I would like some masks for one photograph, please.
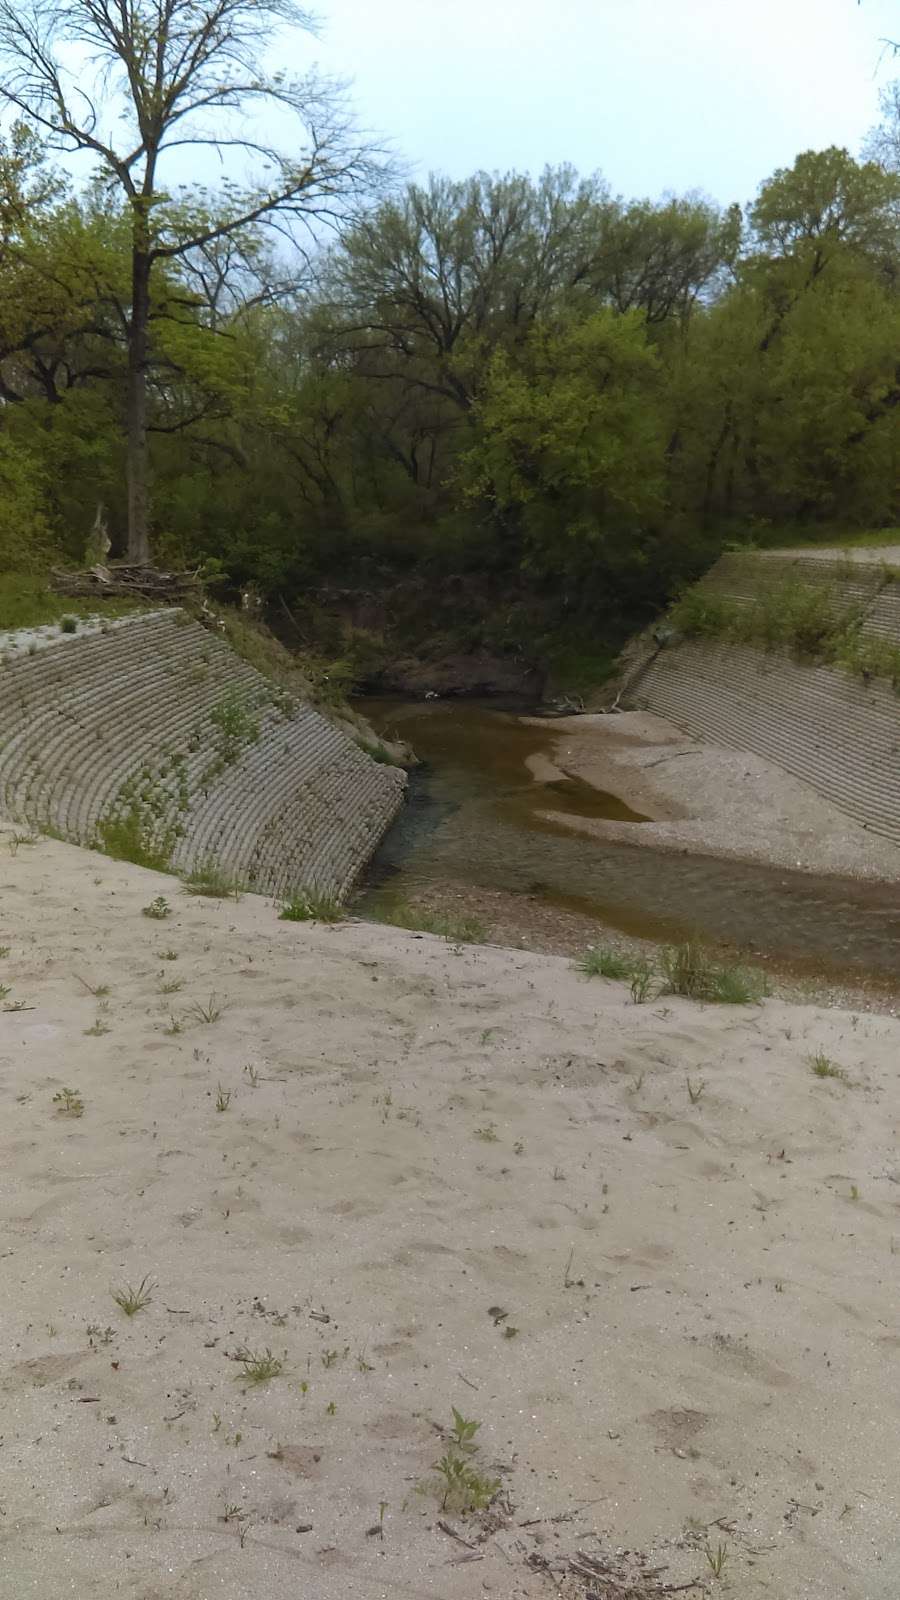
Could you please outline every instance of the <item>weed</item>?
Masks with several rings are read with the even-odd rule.
[[[216,1112],[222,1113],[228,1110],[231,1100],[231,1091],[227,1091],[219,1084],[217,1090],[217,1095],[215,1105]]]
[[[299,922],[316,921],[334,924],[342,919],[342,909],[340,903],[335,897],[315,889],[295,889],[279,906],[279,920]]]
[[[699,1001],[730,1004],[749,1004],[760,1000],[766,991],[765,981],[761,974],[735,967],[725,967],[714,962],[700,946],[693,942],[687,942],[679,945],[667,947],[661,952],[660,961],[663,983],[663,993],[680,995]]]
[[[132,797],[128,810],[116,810],[99,821],[96,847],[114,859],[125,861],[154,870],[164,871],[168,867],[175,836],[168,835],[162,840],[157,839],[154,816],[148,817],[137,797]]]
[[[432,1464],[441,1479],[442,1509],[451,1508],[462,1514],[487,1508],[496,1497],[501,1486],[501,1479],[489,1477],[479,1470],[473,1459],[479,1450],[474,1438],[481,1425],[478,1421],[465,1418],[453,1407],[453,1421],[448,1446],[440,1460]]]
[[[260,1080],[260,1075],[257,1069],[251,1064],[246,1064],[243,1069],[248,1078],[251,1087],[255,1089],[258,1085]]]
[[[174,961],[178,959],[178,952],[171,948],[169,949],[158,951],[158,959],[169,962]]]
[[[599,976],[610,979],[623,980],[631,978],[635,964],[633,960],[612,948],[596,946],[590,946],[576,963],[577,969],[586,976]]]
[[[238,1352],[235,1358],[243,1367],[242,1377],[252,1384],[264,1384],[281,1375],[283,1371],[283,1361],[272,1354],[271,1350],[267,1348],[262,1352],[253,1352],[245,1349]]]
[[[211,994],[208,1003],[205,1005],[200,1002],[193,1003],[188,1009],[187,1015],[204,1024],[209,1025],[213,1024],[220,1019],[223,1009],[217,1002],[215,994]]]
[[[4,1000],[11,992],[11,986],[0,984],[0,1000]]]
[[[630,987],[631,998],[634,1004],[641,1004],[645,1003],[651,992],[654,977],[653,968],[647,961],[643,960],[635,965],[632,971]]]
[[[503,1337],[508,1340],[514,1339],[519,1333],[519,1328],[508,1324],[503,1331]]]
[[[92,1026],[83,1030],[85,1036],[99,1037],[109,1033],[111,1031],[109,1026],[100,1015],[98,1016]]]
[[[126,1285],[111,1292],[113,1300],[127,1316],[132,1317],[152,1302],[152,1291],[156,1283],[149,1276],[145,1275],[137,1286]]]
[[[11,948],[10,946],[0,946],[0,958],[5,958],[9,956]]]
[[[98,999],[106,997],[110,994],[110,986],[105,984],[96,985],[92,985],[78,975],[78,980],[88,992]]]
[[[474,1136],[484,1142],[498,1142],[499,1136],[493,1123],[489,1123],[474,1130]]]
[[[699,1102],[706,1086],[705,1080],[698,1080],[696,1086],[692,1084],[690,1078],[686,1078],[686,1084],[690,1101],[693,1105]]]
[[[163,980],[160,984],[158,992],[163,995],[168,995],[179,992],[184,986],[184,979],[171,979],[169,980]]]
[[[79,617],[71,615],[64,615],[60,622],[60,629],[62,633],[71,635],[77,632],[79,625]]]
[[[571,1275],[571,1271],[574,1258],[574,1247],[571,1247],[564,1271],[564,1286],[567,1290],[572,1287],[584,1287],[585,1281],[582,1277],[575,1278]]]
[[[113,1340],[115,1336],[115,1331],[109,1324],[105,1328],[97,1324],[89,1324],[86,1329],[89,1343],[93,1346],[98,1344],[108,1346]]]
[[[53,1096],[53,1103],[57,1105],[60,1114],[72,1117],[81,1117],[85,1111],[84,1102],[78,1089],[63,1088]]]
[[[164,896],[158,896],[142,909],[142,915],[154,920],[163,920],[171,915],[171,908]]]
[[[168,1035],[173,1036],[177,1035],[183,1032],[183,1023],[175,1016],[174,1012],[170,1012],[169,1022],[163,1031]]]
[[[188,894],[213,898],[240,898],[241,887],[237,880],[226,874],[212,858],[208,858],[184,876],[183,883],[184,891]]]
[[[330,1416],[336,1415],[337,1407],[335,1402],[331,1401],[326,1407],[326,1414]]]
[[[379,920],[391,925],[411,930],[435,934],[457,944],[486,942],[487,931],[483,923],[476,917],[451,917],[417,908],[408,902],[399,902],[381,914]]]
[[[719,1543],[714,1550],[708,1541],[704,1547],[705,1556],[715,1579],[722,1579],[729,1554],[727,1544]]]
[[[849,1198],[853,1201],[858,1201],[860,1197],[860,1191],[857,1185],[855,1183],[850,1186]]]
[[[824,1079],[835,1079],[844,1083],[848,1082],[847,1074],[840,1066],[820,1050],[809,1058],[811,1070],[816,1077]]]
[[[336,1349],[331,1349],[323,1352],[321,1357],[323,1366],[327,1369],[336,1363],[340,1357],[340,1352]]]

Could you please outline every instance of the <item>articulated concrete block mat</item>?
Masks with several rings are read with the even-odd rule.
[[[210,862],[258,892],[280,895],[305,886],[340,897],[352,886],[402,804],[406,777],[399,769],[376,763],[343,732],[310,707],[273,684],[182,611],[165,610],[54,638],[45,629],[38,649],[21,650],[21,637],[0,638],[0,809],[16,822],[53,832],[73,842],[146,857],[186,871]]]

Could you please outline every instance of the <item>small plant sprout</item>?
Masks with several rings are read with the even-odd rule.
[[[171,948],[158,951],[158,957],[160,960],[170,962],[178,959],[178,952]]]
[[[155,1286],[155,1282],[150,1276],[145,1275],[137,1286],[125,1285],[120,1288],[111,1291],[113,1300],[128,1317],[132,1317],[152,1302],[152,1291]]]
[[[217,1089],[217,1095],[215,1105],[216,1111],[221,1113],[227,1111],[230,1105],[231,1099],[231,1091],[225,1090],[220,1083]]]
[[[706,1086],[705,1080],[699,1079],[696,1084],[693,1084],[690,1078],[686,1078],[686,1084],[691,1104],[697,1104],[701,1099]]]
[[[258,1069],[252,1064],[249,1063],[244,1066],[244,1072],[252,1088],[256,1089],[260,1081],[260,1075]]]
[[[59,1114],[70,1117],[78,1118],[84,1114],[84,1102],[78,1089],[63,1088],[53,1096],[53,1103],[57,1105]]]
[[[722,1579],[729,1556],[728,1545],[720,1541],[714,1549],[708,1541],[703,1549],[712,1574],[718,1580]]]
[[[0,946],[0,959],[6,959],[10,954],[11,947],[7,945],[5,946]]]
[[[163,995],[169,995],[179,992],[182,988],[184,983],[183,979],[172,978],[174,979],[162,979],[160,983],[158,992]]]
[[[158,896],[142,909],[142,915],[153,920],[163,920],[171,915],[171,908],[164,896]]]
[[[169,1022],[163,1031],[168,1035],[179,1035],[183,1030],[183,1023],[175,1016],[174,1012],[170,1012],[169,1018]]]
[[[857,1185],[854,1183],[850,1185],[849,1198],[854,1202],[859,1200],[860,1196],[860,1191]]]
[[[810,1057],[810,1068],[814,1075],[823,1079],[834,1079],[845,1083],[848,1081],[846,1072],[835,1062],[820,1050]]]
[[[475,1442],[475,1437],[481,1426],[481,1422],[473,1419],[466,1419],[456,1408],[452,1407],[453,1424],[449,1430],[450,1440],[453,1447],[462,1453],[472,1453],[478,1448]]]
[[[491,1123],[475,1129],[474,1136],[480,1140],[489,1143],[498,1142],[499,1138],[495,1124]]]
[[[461,1514],[485,1509],[492,1503],[501,1487],[501,1479],[489,1477],[478,1469],[474,1459],[478,1451],[475,1436],[481,1425],[478,1421],[464,1418],[454,1407],[452,1411],[453,1421],[446,1450],[440,1460],[434,1463],[434,1469],[439,1475],[440,1483],[438,1492],[442,1494],[442,1509],[452,1509]]]
[[[85,1036],[99,1037],[109,1033],[111,1029],[102,1016],[98,1015],[93,1025],[83,1030]]]
[[[255,1352],[245,1349],[238,1352],[235,1358],[241,1365],[243,1370],[241,1375],[249,1384],[260,1385],[267,1383],[282,1374],[284,1363],[281,1359],[273,1355],[270,1349],[266,1348],[264,1352]]]
[[[188,1009],[188,1015],[203,1024],[210,1025],[215,1023],[221,1017],[223,1008],[218,1004],[215,994],[211,994],[208,1003],[204,1005],[200,1002],[193,1003]]]
[[[332,1401],[326,1406],[326,1414],[330,1416],[336,1415],[337,1411],[336,1402]]]

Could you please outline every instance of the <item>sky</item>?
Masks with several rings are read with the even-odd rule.
[[[546,163],[572,162],[582,173],[600,169],[615,192],[636,196],[699,190],[724,204],[751,200],[762,180],[803,150],[841,143],[856,154],[867,130],[878,118],[878,88],[900,72],[881,40],[900,37],[900,0],[678,0],[312,0],[322,24],[319,40],[301,42],[295,64],[317,59],[324,70],[353,79],[352,96],[361,123],[390,140],[418,178],[435,169],[460,178],[479,168],[538,172]]]

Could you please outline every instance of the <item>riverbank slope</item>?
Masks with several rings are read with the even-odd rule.
[[[703,1008],[673,998],[635,1006],[626,986],[581,978],[566,961],[489,947],[464,947],[360,922],[313,928],[279,921],[268,902],[193,899],[166,877],[51,841],[10,840],[2,899],[0,1045],[4,1440],[0,1457],[0,1593],[170,1600],[378,1597],[586,1596],[605,1565],[641,1574],[632,1593],[652,1596],[663,1582],[716,1589],[710,1564],[724,1548],[726,1590],[747,1600],[778,1596],[887,1598],[897,1591],[898,1444],[896,1292],[900,1025],[892,1019],[769,1002],[755,1009]],[[442,1503],[434,1465],[445,1453],[452,1406],[479,1424],[477,1466],[503,1486],[490,1515],[467,1518]],[[147,1304],[126,1317],[113,1294],[143,1281]],[[159,919],[141,913],[160,895],[171,909]]]

